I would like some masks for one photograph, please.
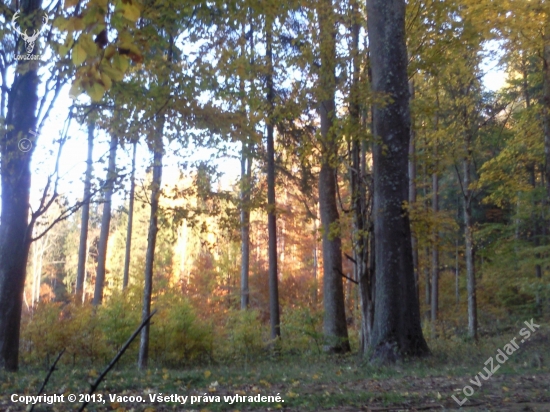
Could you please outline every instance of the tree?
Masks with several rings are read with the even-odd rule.
[[[0,151],[1,159],[0,169],[1,187],[0,256],[0,368],[10,371],[18,370],[20,327],[24,288],[32,228],[29,224],[29,206],[31,179],[30,164],[33,152],[32,144],[37,138],[29,132],[35,131],[37,126],[38,89],[40,81],[38,75],[39,62],[35,60],[19,60],[12,85],[9,90],[5,123],[8,131],[3,133]],[[21,2],[21,13],[26,16],[33,15],[37,16],[42,4],[42,0],[27,0]],[[21,150],[18,146],[24,139],[31,143],[30,151]],[[34,48],[31,56],[38,56],[38,47]],[[7,85],[2,83],[2,96]],[[24,43],[16,41],[19,46]],[[3,82],[7,79],[3,77]]]
[[[319,22],[319,49],[321,64],[319,79],[317,87],[318,109],[321,125],[321,168],[319,176],[319,197],[320,211],[323,235],[322,239],[323,247],[323,268],[324,318],[324,332],[326,340],[326,350],[330,352],[346,352],[350,350],[345,312],[344,295],[342,280],[342,257],[339,215],[336,198],[337,194],[336,167],[338,152],[338,140],[334,125],[336,113],[335,97],[336,89],[335,64],[336,58],[336,40],[334,6],[331,0],[323,0],[318,2],[317,11]]]
[[[129,203],[128,212],[128,218],[126,240],[125,259],[124,263],[123,286],[123,290],[127,288],[129,280],[130,260],[131,249],[132,231],[133,224],[135,189],[135,178],[136,160],[136,156],[137,140],[133,142],[132,161],[130,181]]]
[[[277,236],[275,186],[275,158],[273,117],[274,103],[273,67],[272,36],[273,24],[271,16],[266,15],[266,49],[267,71],[267,88],[266,92],[267,110],[266,124],[267,132],[267,156],[268,212],[269,262],[269,282],[271,339],[275,339],[280,336],[279,297],[278,291],[277,248]]]
[[[408,201],[408,151],[410,134],[409,92],[407,70],[407,54],[405,40],[405,0],[367,0],[369,38],[373,92],[385,100],[375,105],[373,113],[375,144],[373,154],[374,194],[373,214],[374,218],[376,290],[373,334],[372,341],[372,360],[384,362],[394,362],[401,358],[427,355],[429,350],[422,334],[418,302],[414,280],[414,270],[412,258],[411,233],[406,205]]]
[[[93,302],[94,305],[100,305],[103,300],[103,293],[106,270],[106,261],[108,241],[110,233],[111,211],[111,201],[114,190],[115,182],[117,176],[116,165],[116,156],[118,141],[116,134],[112,133],[111,135],[107,174],[105,182],[103,201],[103,208],[101,224],[101,229],[98,247],[98,253],[95,288]]]
[[[151,305],[153,274],[153,269],[158,228],[158,221],[159,201],[161,193],[162,173],[162,162],[164,149],[162,140],[164,124],[163,120],[157,120],[158,129],[154,130],[155,135],[152,140],[151,145],[153,153],[153,161],[152,168],[153,174],[151,186],[151,209],[147,241],[146,264],[144,276],[145,280],[142,313],[142,319],[147,319],[150,315],[151,309]],[[150,327],[148,323],[141,332],[138,365],[139,369],[143,369],[148,366],[149,352],[149,335]]]
[[[77,298],[84,300],[84,283],[86,268],[86,264],[88,252],[88,231],[91,190],[91,182],[93,166],[93,145],[95,126],[95,121],[91,120],[88,126],[88,142],[87,165],[84,183],[84,190],[82,212],[80,228],[80,242],[78,252],[78,265],[75,291]]]

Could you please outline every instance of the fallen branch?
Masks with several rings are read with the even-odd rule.
[[[63,348],[55,360],[50,369],[42,385],[37,394],[39,396],[42,392],[46,386],[49,379],[55,370],[56,365],[65,351],[65,348]],[[29,410],[29,412],[32,412],[34,408],[35,404],[33,404]]]
[[[135,338],[140,332],[144,326],[148,323],[157,310],[155,309],[140,325],[136,330],[130,337],[122,347],[117,354],[105,369],[91,386],[90,390],[87,395],[92,395],[96,390],[101,382],[108,373],[114,366],[122,356],[127,349]],[[85,407],[88,405],[89,401],[85,401],[82,405],[78,411],[80,412],[84,411]]]

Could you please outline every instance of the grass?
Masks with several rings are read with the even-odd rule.
[[[485,365],[485,361],[516,336],[522,324],[516,324],[507,333],[482,335],[477,344],[458,338],[428,340],[433,355],[424,359],[403,362],[396,365],[375,367],[356,355],[330,356],[323,354],[293,355],[247,359],[238,358],[218,364],[213,363],[182,369],[158,368],[152,367],[143,373],[130,365],[116,367],[102,383],[98,392],[107,401],[103,404],[90,404],[89,411],[115,410],[120,411],[186,410],[207,411],[283,410],[287,411],[356,410],[366,406],[393,407],[403,410],[420,406],[441,405],[450,410],[457,406],[451,398],[452,394],[461,394],[461,390]],[[550,358],[550,332],[547,324],[542,327],[511,356],[492,377],[476,390],[470,401],[484,404],[481,410],[506,410],[505,405],[523,400],[550,402]],[[48,371],[43,367],[25,365],[19,372],[11,374],[0,372],[0,410],[25,410],[25,405],[12,403],[10,399],[11,394],[35,395]],[[46,388],[46,393],[71,394],[85,393],[104,365],[98,364],[92,368],[74,367],[64,364],[54,373]],[[284,402],[264,403],[223,403],[224,396],[236,395],[280,395]],[[186,405],[172,402],[150,403],[148,395],[160,393],[166,395],[175,394],[189,396]],[[109,402],[108,394],[144,396],[147,402]],[[52,406],[38,405],[35,410],[74,411],[79,404],[64,403]],[[213,397],[219,396],[221,401],[189,404],[190,397],[205,395]]]

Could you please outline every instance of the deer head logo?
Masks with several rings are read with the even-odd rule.
[[[43,17],[43,27],[39,30],[35,30],[31,36],[27,35],[27,30],[23,32],[17,28],[16,24],[16,20],[19,16],[19,11],[13,15],[12,22],[12,26],[17,33],[22,37],[26,44],[26,50],[28,54],[32,53],[34,49],[35,43],[40,33],[45,29],[47,24],[49,20],[46,12]]]

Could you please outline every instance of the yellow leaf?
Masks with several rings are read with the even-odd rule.
[[[120,405],[118,402],[115,402],[111,404],[111,408],[114,410],[118,409]]]
[[[207,378],[211,376],[211,372],[208,370],[207,369],[204,373],[205,378]]]
[[[122,56],[118,54],[116,54],[113,58],[113,67],[119,70],[123,73],[126,71],[129,65],[128,59],[124,56]]]
[[[98,48],[95,42],[94,42],[89,34],[82,34],[79,39],[78,43],[81,44],[82,47],[89,57],[90,56],[94,56],[97,54]]]
[[[61,30],[65,30],[67,27],[69,23],[69,20],[65,18],[60,16],[55,19],[53,23],[53,26]]]
[[[75,17],[71,17],[68,22],[67,25],[66,30],[71,31],[80,31],[84,29],[84,23],[82,19],[83,18]]]
[[[97,377],[98,375],[97,371],[94,369],[93,369],[89,371],[88,376],[94,378],[92,377]]]
[[[105,50],[104,54],[104,58],[108,60],[109,60],[115,55],[116,51],[116,47],[112,45],[109,45]]]
[[[74,48],[72,52],[72,60],[75,65],[79,65],[83,63],[86,60],[87,54],[79,42]]]
[[[60,45],[58,52],[60,56],[62,58],[66,56],[70,48],[68,46],[64,45]]]
[[[137,5],[131,4],[125,4],[123,8],[123,14],[125,18],[133,22],[135,22],[139,19],[140,15],[140,11]]]
[[[105,90],[109,90],[112,86],[112,81],[110,77],[105,73],[101,73],[101,79],[104,85],[105,89]],[[165,374],[163,377],[164,381],[168,379],[168,374]]]
[[[163,380],[168,380],[169,378],[169,374],[164,374],[162,377]]]
[[[88,94],[94,102],[99,102],[102,98],[104,94],[105,90],[105,88],[99,83],[93,83],[93,84],[87,91]]]

